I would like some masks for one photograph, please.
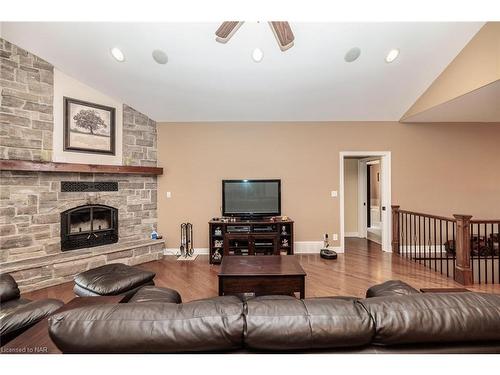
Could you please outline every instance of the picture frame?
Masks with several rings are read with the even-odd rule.
[[[67,97],[63,97],[64,117],[64,151],[115,155],[116,121],[116,108]]]

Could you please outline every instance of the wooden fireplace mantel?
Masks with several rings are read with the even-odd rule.
[[[42,172],[95,173],[128,174],[151,175],[163,175],[163,168],[157,167],[130,166],[110,165],[85,164],[53,162],[47,162],[20,160],[12,160],[0,159],[0,170],[13,171],[29,171]]]

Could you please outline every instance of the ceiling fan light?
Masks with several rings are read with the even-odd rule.
[[[111,49],[110,52],[114,59],[119,62],[124,62],[125,60],[124,54],[123,53],[119,48],[115,47]]]
[[[399,55],[400,52],[399,49],[391,49],[388,53],[385,59],[385,60],[387,63],[391,63],[395,60],[396,60]]]
[[[259,48],[255,48],[252,53],[252,60],[253,58],[254,62],[258,62],[257,63],[262,61],[264,55],[262,50]]]

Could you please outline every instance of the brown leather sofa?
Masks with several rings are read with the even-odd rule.
[[[64,302],[54,299],[48,299],[33,301],[20,298],[20,291],[16,282],[10,274],[0,274],[0,346],[2,346],[29,328],[61,307]]]
[[[500,353],[500,295],[477,293],[456,293],[422,294],[408,285],[397,281],[391,281],[368,289],[369,298],[337,297],[298,299],[288,296],[262,296],[243,301],[233,295],[182,303],[177,292],[167,289],[151,287],[141,288],[127,304],[91,306],[55,314],[49,320],[49,332],[54,342],[65,353],[163,353],[196,352],[304,352],[413,353]]]

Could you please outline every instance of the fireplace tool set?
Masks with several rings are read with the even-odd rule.
[[[181,223],[181,235],[180,254],[178,257],[179,259],[184,258],[184,259],[193,257],[194,252],[193,243],[193,225],[190,223]]]

